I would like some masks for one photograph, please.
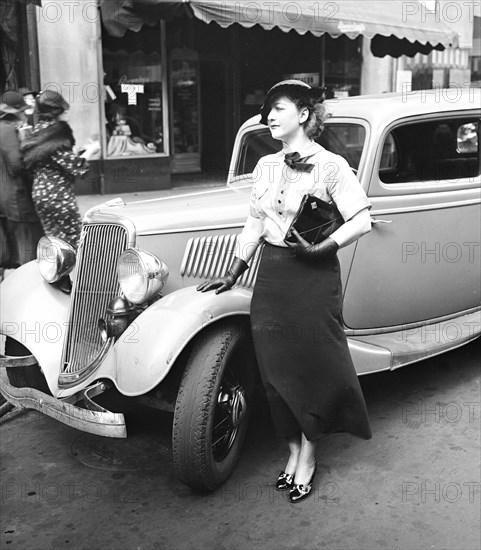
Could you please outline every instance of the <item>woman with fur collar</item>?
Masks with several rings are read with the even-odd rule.
[[[16,268],[23,264],[35,259],[37,242],[43,235],[42,227],[34,208],[31,197],[32,180],[22,167],[22,158],[20,150],[20,130],[24,127],[27,105],[19,92],[11,90],[0,95],[0,269]]]
[[[74,190],[74,178],[85,174],[88,169],[88,151],[81,156],[76,155],[73,150],[75,142],[71,128],[63,118],[70,105],[57,91],[45,90],[36,95],[35,116],[38,121],[33,130],[31,136],[22,143],[23,158],[25,166],[33,171],[34,176],[32,198],[46,235],[60,238],[76,248],[79,242],[81,229],[81,218]]]

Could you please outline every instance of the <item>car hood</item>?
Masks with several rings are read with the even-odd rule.
[[[100,213],[127,218],[134,223],[138,235],[165,232],[183,231],[228,226],[242,226],[247,218],[250,189],[250,186],[225,187],[179,195],[124,203],[120,198],[93,207],[88,210],[83,219],[87,221],[92,220]]]

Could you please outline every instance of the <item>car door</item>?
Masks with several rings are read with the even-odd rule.
[[[369,234],[358,241],[344,296],[344,321],[350,329],[377,329],[387,327],[404,327],[409,324],[451,315],[480,306],[480,197],[479,112],[466,110],[405,119],[393,124],[384,131],[372,159],[373,170],[369,187],[369,194],[372,205],[373,228]]]

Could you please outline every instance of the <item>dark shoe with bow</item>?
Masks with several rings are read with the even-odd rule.
[[[292,487],[289,493],[289,501],[292,503],[296,503],[300,502],[310,496],[312,489],[313,481],[316,473],[317,465],[317,461],[315,464],[313,473],[310,480],[306,485],[293,483]]]
[[[291,488],[293,484],[294,478],[294,474],[288,474],[283,471],[279,474],[279,476],[276,483],[276,490],[281,491],[287,490]]]

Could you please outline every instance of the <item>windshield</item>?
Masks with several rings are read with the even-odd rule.
[[[353,170],[357,172],[365,140],[366,132],[362,125],[353,123],[327,123],[321,135],[316,141],[326,149],[345,158]],[[254,130],[245,134],[243,138],[233,176],[238,178],[252,173],[259,159],[263,156],[277,152],[282,148],[281,142],[272,138],[268,127]]]

